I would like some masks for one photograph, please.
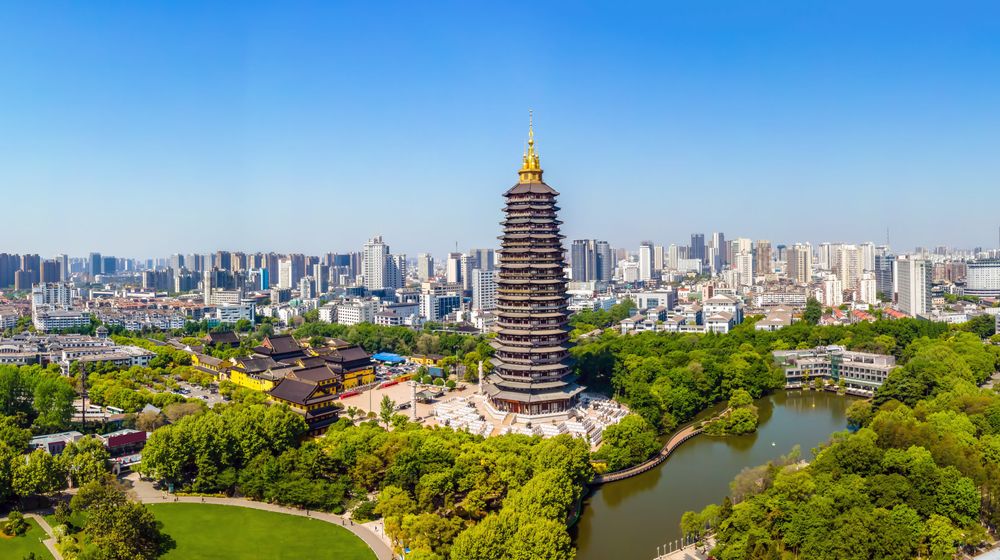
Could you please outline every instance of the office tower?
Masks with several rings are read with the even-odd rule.
[[[932,267],[930,262],[913,256],[907,256],[897,258],[898,290],[898,296],[897,305],[900,311],[914,317],[925,316],[929,313],[931,301],[931,281]]]
[[[693,259],[697,259],[704,263],[706,258],[704,234],[701,233],[691,234],[691,241],[688,252],[688,258]]]
[[[575,282],[583,282],[596,280],[598,275],[597,268],[597,253],[594,240],[574,240],[571,246],[571,279]]]
[[[291,289],[293,284],[292,263],[291,259],[286,257],[279,260],[278,267],[278,287],[282,289]]]
[[[115,275],[118,271],[118,265],[117,258],[112,256],[103,256],[102,259],[101,270],[101,274],[106,275]]]
[[[718,273],[722,270],[721,259],[718,249],[712,246],[708,246],[706,249],[706,263],[707,261],[706,270],[713,275]]]
[[[876,291],[888,302],[893,302],[895,294],[895,279],[896,257],[891,254],[876,254],[874,258],[874,269],[876,280]]]
[[[556,204],[557,192],[543,182],[539,158],[534,149],[533,131],[529,128],[528,149],[524,156],[518,183],[506,192],[497,299],[497,336],[491,343],[495,349],[494,368],[483,384],[484,390],[492,405],[499,410],[525,415],[564,413],[574,406],[584,388],[573,382],[571,366],[564,256]]]
[[[417,274],[419,282],[426,282],[434,278],[434,259],[429,253],[419,253],[417,261]]]
[[[267,291],[271,286],[271,274],[269,268],[259,268],[259,277],[260,281],[258,289],[261,291]]]
[[[787,246],[783,244],[778,244],[776,247],[775,260],[784,263],[787,259]]]
[[[711,240],[711,246],[716,248],[719,261],[719,268],[727,266],[730,262],[730,256],[728,250],[728,246],[726,242],[724,233],[720,232],[713,232]]]
[[[472,273],[472,308],[484,311],[492,311],[496,309],[497,301],[497,292],[496,271],[475,269]]]
[[[89,256],[89,262],[88,273],[92,279],[96,276],[102,273],[102,257],[100,253],[92,252]]]
[[[460,253],[453,252],[448,254],[446,264],[446,282],[452,284],[461,284],[461,262],[462,254]]]
[[[604,241],[598,241],[595,243],[596,265],[595,269],[597,274],[596,280],[604,282],[610,282],[613,278],[614,274],[615,262],[613,251],[608,242]]]
[[[638,261],[639,263],[639,281],[650,281],[653,277],[653,246],[651,242],[647,241],[643,241],[639,247]]]
[[[764,276],[771,273],[772,269],[772,255],[771,242],[768,240],[757,240],[754,257],[755,265],[755,274],[759,276]]]
[[[789,280],[798,284],[806,284],[810,282],[812,278],[812,251],[811,247],[808,243],[802,244],[797,243],[787,249],[787,259],[786,274]]]

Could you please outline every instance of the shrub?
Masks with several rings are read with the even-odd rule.
[[[356,506],[352,513],[352,519],[362,523],[374,520],[380,517],[375,511],[375,509],[377,502],[369,499],[365,499]]]
[[[27,532],[29,526],[22,513],[13,510],[9,515],[7,520],[3,527],[3,532],[10,536],[20,536]]]

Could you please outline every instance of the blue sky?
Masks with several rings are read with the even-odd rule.
[[[525,139],[528,107],[535,111],[536,137],[547,181],[560,191],[567,237],[598,237],[632,249],[643,239],[683,243],[693,231],[789,241],[883,241],[889,227],[893,245],[997,246],[1000,199],[1000,8],[989,3],[753,2],[535,2],[523,3],[445,3],[23,2],[4,5],[0,26],[0,188],[5,226],[0,251],[138,256],[229,249],[319,252],[357,250],[369,236],[380,232],[395,251],[436,253],[496,243],[503,191],[514,183]]]

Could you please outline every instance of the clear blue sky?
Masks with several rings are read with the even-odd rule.
[[[996,246],[1000,201],[1000,10],[995,3],[749,2],[554,2],[506,3],[170,2],[18,2],[6,4],[0,17],[0,185],[4,207],[0,251],[147,256],[221,248],[309,252],[357,250],[368,236],[381,232],[394,251],[435,252],[495,244],[503,191],[514,183],[525,139],[528,107],[535,110],[536,136],[547,181],[561,192],[567,237],[598,237],[633,249],[641,239],[683,243],[693,231],[770,239],[774,242],[884,240],[887,226],[897,249],[915,245]]]

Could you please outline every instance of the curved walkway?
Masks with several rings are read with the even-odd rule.
[[[597,485],[621,480],[644,473],[656,467],[666,460],[673,451],[683,443],[704,430],[691,425],[675,433],[667,442],[658,454],[640,464],[621,470],[595,476],[590,484]],[[718,415],[710,419],[704,421],[704,425],[727,412],[728,408]]]
[[[25,518],[29,518],[35,521],[46,534],[48,538],[41,541],[55,560],[62,560],[62,556],[55,547],[56,541],[52,528],[43,516],[36,513],[26,513],[23,514]],[[6,521],[6,517],[0,520],[1,521]]]
[[[374,533],[368,528],[352,521],[348,518],[323,512],[304,510],[241,498],[230,498],[177,496],[155,489],[150,482],[142,480],[133,473],[126,478],[132,483],[132,489],[140,502],[152,504],[159,503],[199,503],[235,506],[313,518],[333,524],[342,526],[363,540],[371,549],[379,560],[393,560],[394,556],[390,548]]]

